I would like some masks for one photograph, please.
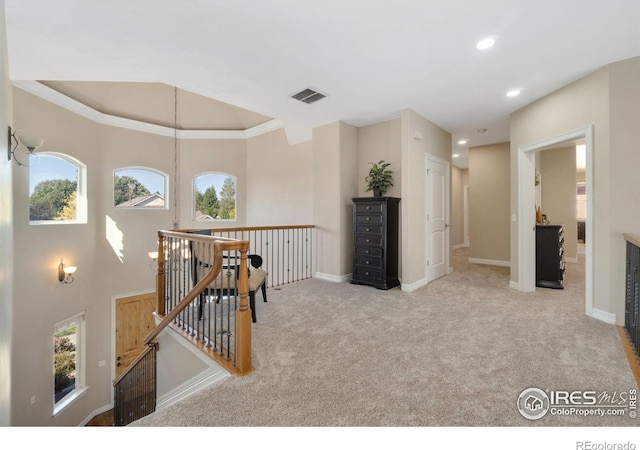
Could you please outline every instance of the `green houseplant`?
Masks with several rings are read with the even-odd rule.
[[[385,162],[383,159],[376,163],[368,163],[372,166],[368,174],[365,179],[367,186],[366,191],[373,191],[374,196],[377,197],[383,196],[387,191],[390,186],[393,186],[393,171],[389,169],[390,163]]]

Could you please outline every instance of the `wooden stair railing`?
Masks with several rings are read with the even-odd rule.
[[[260,255],[264,262],[262,267],[267,273],[266,287],[274,287],[312,278],[314,273],[314,256],[315,250],[314,225],[285,225],[281,226],[260,226],[216,228],[207,228],[211,236],[215,236],[250,241],[249,253]],[[185,229],[180,231],[186,232],[194,230]]]
[[[157,316],[160,320],[158,324],[144,339],[145,350],[114,382],[114,396],[126,395],[127,399],[114,399],[114,405],[119,405],[114,411],[116,425],[125,425],[141,417],[139,411],[129,411],[121,405],[129,404],[139,408],[141,402],[132,399],[144,395],[146,400],[143,404],[144,415],[148,415],[155,410],[155,353],[159,348],[156,339],[165,328],[171,327],[193,343],[209,356],[233,374],[240,376],[251,372],[251,330],[252,322],[248,296],[248,268],[247,257],[249,242],[232,239],[161,230],[158,234],[158,271],[156,280],[157,294]],[[236,291],[239,299],[235,312],[233,328],[233,355],[228,347],[226,354],[221,351],[217,353],[203,343],[211,337],[203,336],[197,339],[192,338],[193,334],[186,333],[174,324],[179,316],[199,299],[221,273],[223,266],[223,256],[224,252],[240,252]],[[181,253],[181,258],[190,259],[191,255],[184,256],[184,250],[198,244],[211,246],[213,250],[211,263],[205,266],[210,270],[167,312],[167,296],[171,291],[167,290],[166,267],[167,260],[174,257],[176,251]],[[151,353],[153,358],[153,369],[139,370],[138,366],[144,361],[148,361],[147,355]],[[191,265],[180,266],[184,272],[180,275],[185,279],[191,276]],[[153,395],[153,405],[149,406],[148,399],[149,395]],[[167,240],[173,244],[181,243],[175,248],[167,244]],[[127,382],[126,388],[118,385]],[[135,385],[142,383],[146,388]],[[137,370],[142,376],[134,374]],[[178,270],[174,265],[171,270]],[[148,391],[152,388],[153,394]]]
[[[231,364],[225,359],[216,358],[214,353],[209,355],[236,375],[243,375],[251,371],[251,312],[249,308],[248,291],[248,256],[249,242],[228,238],[207,236],[173,231],[158,231],[158,265],[157,288],[158,301],[157,308],[158,314],[162,319],[158,326],[145,337],[145,344],[154,340],[160,332],[175,320],[177,316],[204,292],[221,272],[223,264],[223,252],[240,251],[237,285],[237,291],[239,299],[238,306],[235,312],[235,365]],[[164,238],[172,238],[184,240],[193,243],[210,243],[214,247],[212,268],[207,273],[181,301],[167,313],[165,299],[166,286],[165,267],[167,255],[172,251],[166,251]]]

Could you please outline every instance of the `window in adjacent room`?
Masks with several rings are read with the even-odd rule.
[[[577,182],[576,196],[577,216],[578,221],[586,221],[586,182]]]
[[[53,340],[54,348],[54,415],[58,413],[80,396],[86,390],[85,383],[84,347],[85,321],[84,312],[56,324],[54,328]]]
[[[30,224],[64,223],[86,223],[87,219],[86,184],[86,166],[77,160],[64,154],[54,153],[42,153],[32,156],[33,160],[29,165],[29,216]]]
[[[125,168],[114,171],[114,206],[120,208],[167,208],[166,194],[167,190],[167,181],[168,177],[164,174],[151,169],[141,168]]]
[[[193,180],[194,192],[194,220],[236,220],[236,178],[228,174],[217,172],[211,172],[196,176]]]

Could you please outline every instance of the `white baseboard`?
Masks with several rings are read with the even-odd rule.
[[[352,274],[350,273],[342,276],[322,273],[318,272],[315,273],[315,278],[327,281],[335,282],[340,283],[348,282],[352,277]]]
[[[519,290],[519,283],[511,280],[509,282],[509,287],[516,290]]]
[[[231,376],[227,371],[212,367],[202,372],[181,385],[176,387],[166,394],[158,398],[156,407],[158,410],[166,407],[204,388]]]
[[[462,244],[458,244],[451,247],[452,250],[466,247],[468,246],[464,243],[460,243]]]
[[[177,333],[172,329],[168,327],[163,330],[162,334],[170,337],[203,362],[208,368],[199,373],[171,390],[165,394],[157,398],[157,410],[170,405],[206,387],[231,376],[229,372]]]
[[[506,267],[510,267],[510,262],[508,261],[493,260],[483,259],[474,258],[470,258],[468,259],[469,263],[481,264],[499,266]]]
[[[412,292],[428,284],[428,282],[426,278],[417,281],[413,283],[402,283],[401,286],[401,290],[405,292]]]
[[[616,316],[614,313],[610,313],[596,308],[593,308],[591,316],[592,317],[596,319],[600,320],[606,323],[612,324],[616,324]]]

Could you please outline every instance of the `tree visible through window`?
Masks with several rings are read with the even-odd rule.
[[[141,168],[118,169],[114,174],[114,206],[124,208],[124,207],[137,208],[165,208],[166,204],[165,198],[166,182],[166,176],[155,171]]]
[[[84,352],[83,345],[84,323],[84,313],[81,313],[55,325],[53,337],[54,351],[54,413],[59,412],[74,398],[86,390],[84,380]]]
[[[75,389],[76,365],[76,350],[77,326],[74,322],[72,325],[57,332],[54,336],[54,375],[55,397],[55,403],[57,403],[69,392]]]
[[[74,221],[78,219],[77,208],[79,171],[80,166],[66,159],[58,156],[43,154],[38,156],[38,163],[30,166],[30,200],[29,215],[30,221]]]
[[[209,173],[198,176],[194,178],[194,192],[195,220],[211,220],[215,219],[226,220],[235,220],[236,216],[236,181],[235,177],[220,173]]]

